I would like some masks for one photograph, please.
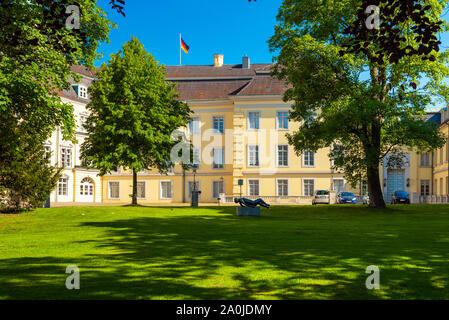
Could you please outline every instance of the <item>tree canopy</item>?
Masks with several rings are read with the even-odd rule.
[[[93,68],[93,62],[101,56],[97,51],[100,43],[108,40],[108,34],[113,25],[106,17],[105,13],[91,0],[77,0],[78,14],[70,1],[44,0],[5,0],[0,2],[0,110],[1,114],[0,139],[0,189],[13,190],[18,184],[14,183],[18,166],[24,170],[21,180],[22,186],[33,185],[33,172],[25,170],[33,167],[26,165],[28,159],[34,159],[35,155],[43,152],[43,143],[49,138],[56,128],[60,127],[64,138],[73,141],[75,124],[72,105],[63,103],[58,93],[70,88],[70,78],[77,80],[78,76],[70,71],[71,65],[78,64]],[[34,164],[48,165],[48,163],[38,161]],[[46,180],[54,186],[54,178]],[[31,143],[33,148],[23,147]],[[50,175],[42,175],[43,180]],[[74,25],[76,19],[75,28],[66,27]],[[18,134],[11,135],[11,131]],[[46,168],[41,168],[43,173]]]
[[[440,52],[431,44],[430,50],[419,50],[423,40],[413,15],[391,20],[393,15],[382,16],[383,9],[391,5],[391,1],[377,1],[380,9],[380,25],[390,25],[385,29],[369,29],[374,35],[368,37],[360,22],[370,18],[365,12],[364,1],[345,0],[341,1],[323,0],[284,0],[279,12],[274,36],[269,41],[271,50],[277,53],[274,75],[287,81],[292,86],[285,92],[284,101],[293,101],[291,118],[301,123],[300,129],[287,137],[298,153],[330,146],[335,169],[344,171],[348,180],[354,184],[367,177],[371,206],[377,207],[386,206],[382,196],[379,174],[379,165],[387,154],[402,155],[408,147],[425,152],[445,144],[436,124],[423,118],[427,106],[438,101],[449,101],[448,88],[444,81],[449,74],[447,51]],[[448,23],[440,18],[447,1],[425,1],[423,18],[430,23],[424,33],[432,38],[439,30],[434,25],[446,30]],[[395,33],[400,53],[392,46],[385,50],[385,43],[379,40],[381,34]]]
[[[82,145],[81,156],[85,163],[100,170],[101,175],[117,170],[121,167],[132,169],[134,178],[133,191],[133,204],[137,204],[136,191],[136,174],[142,170],[156,168],[163,172],[174,164],[170,162],[172,149],[179,142],[171,139],[172,132],[186,125],[190,118],[190,109],[186,104],[176,99],[178,94],[174,91],[174,84],[169,82],[165,78],[165,67],[159,64],[134,36],[130,41],[124,44],[121,50],[112,55],[107,64],[103,64],[97,75],[100,80],[94,83],[89,89],[91,101],[86,108],[91,112],[86,125],[89,136]]]

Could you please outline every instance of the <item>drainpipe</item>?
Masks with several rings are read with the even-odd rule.
[[[59,132],[59,127],[57,127],[56,132],[56,142],[55,147],[56,157],[56,167],[59,167],[59,154],[60,148],[59,141],[60,137]],[[58,187],[56,188],[55,197],[55,201],[57,204],[58,200]]]
[[[435,195],[434,194],[434,188],[435,190],[434,181],[434,156],[435,152],[433,152],[435,151],[431,152],[431,187],[432,185],[431,196]]]
[[[183,177],[182,181],[183,181],[182,185],[184,186],[182,186],[183,194],[182,198],[183,203],[186,203],[186,189],[185,191],[186,183],[186,175],[184,167],[183,169]]]

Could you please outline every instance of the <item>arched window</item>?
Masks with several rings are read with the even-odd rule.
[[[93,196],[94,188],[94,183],[92,179],[90,178],[85,178],[81,181],[80,188],[80,195],[89,196]]]

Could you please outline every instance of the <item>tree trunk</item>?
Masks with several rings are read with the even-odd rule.
[[[133,171],[133,183],[132,200],[132,204],[133,206],[137,206],[137,173],[134,168]]]
[[[383,196],[382,192],[379,172],[379,168],[378,167],[374,167],[372,168],[368,168],[367,171],[368,184],[369,196],[370,201],[369,206],[373,208],[385,208],[386,206]]]
[[[365,155],[368,159],[367,170],[368,188],[370,197],[370,201],[369,206],[372,208],[385,208],[386,206],[383,196],[382,191],[379,170],[379,161],[381,149],[381,130],[380,121],[381,120],[377,119],[372,122],[371,127],[371,141],[365,147]]]

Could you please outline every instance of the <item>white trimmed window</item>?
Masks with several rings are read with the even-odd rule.
[[[189,123],[189,130],[190,134],[194,135],[199,134],[201,133],[200,124],[201,124],[200,119],[200,117],[193,117]]]
[[[81,114],[79,117],[79,130],[82,132],[87,132],[86,125],[86,124],[88,117],[87,115]]]
[[[277,166],[280,167],[288,167],[288,145],[278,145],[277,148]]]
[[[259,196],[260,192],[260,184],[258,179],[249,179],[248,182],[248,195],[251,196]]]
[[[248,112],[248,129],[252,130],[256,130],[260,129],[260,112]]]
[[[61,163],[63,167],[68,168],[66,167],[71,167],[72,163],[72,148],[68,147],[62,147],[61,150]]]
[[[277,112],[277,129],[280,130],[288,130],[289,128],[289,112],[287,111],[281,111]]]
[[[421,180],[421,195],[424,196],[429,196],[430,194],[430,180]]]
[[[214,148],[213,151],[213,168],[216,169],[223,169],[224,167],[224,148]]]
[[[84,99],[88,99],[87,89],[88,88],[82,85],[79,85],[78,88],[78,97]]]
[[[201,160],[201,150],[198,148],[194,148],[193,151],[193,160],[192,164],[197,166],[195,167],[198,169],[200,168]]]
[[[160,194],[161,199],[171,199],[173,198],[173,194],[172,181],[161,181],[160,184]]]
[[[224,117],[222,116],[213,116],[213,125],[214,131],[215,133],[219,133],[223,134],[224,132]]]
[[[314,195],[315,181],[312,179],[303,179],[303,196],[312,196]]]
[[[61,196],[67,196],[68,194],[68,177],[64,176],[58,180],[58,195]]]
[[[258,167],[259,165],[259,146],[257,145],[248,145],[248,167]]]
[[[51,146],[44,146],[44,159],[49,160],[50,162],[51,154]]]
[[[427,154],[423,154],[421,155],[421,159],[420,163],[422,167],[429,167],[430,165],[430,155],[428,152]]]
[[[108,193],[109,199],[119,199],[120,197],[120,182],[116,181],[109,181],[108,184]]]
[[[338,194],[340,192],[346,191],[345,190],[345,180],[343,179],[333,179],[333,191],[334,191]]]
[[[219,195],[222,193],[224,193],[224,181],[213,181],[212,196],[215,199],[219,198]]]
[[[146,199],[146,182],[144,181],[138,181],[137,184],[137,198],[140,199]]]
[[[277,195],[280,196],[288,196],[289,194],[289,183],[288,179],[277,179]]]
[[[315,165],[315,153],[309,151],[305,151],[302,158],[303,160],[303,167],[314,167]]]

